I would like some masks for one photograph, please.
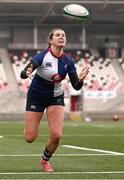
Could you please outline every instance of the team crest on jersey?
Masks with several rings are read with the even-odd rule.
[[[52,63],[50,62],[46,62],[45,66],[46,64],[46,67],[52,67]]]
[[[51,78],[51,79],[54,83],[58,83],[62,80],[62,76],[59,74],[54,74]]]

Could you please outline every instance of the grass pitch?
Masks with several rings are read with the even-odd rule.
[[[45,142],[47,141],[48,135],[47,122],[45,121],[41,122],[39,131],[39,135],[36,141],[30,144],[26,143],[23,138],[23,122],[14,121],[10,122],[0,122],[0,179],[40,179],[93,179],[124,179],[124,121],[121,120],[117,122],[111,121],[95,121],[87,123],[85,122],[77,122],[65,121],[62,140],[61,144],[56,152],[50,161],[54,168],[54,172],[49,174],[44,173],[42,169],[39,164],[40,156],[44,149]]]

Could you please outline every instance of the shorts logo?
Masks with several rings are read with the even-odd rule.
[[[36,109],[36,106],[35,105],[31,105],[31,109]]]
[[[62,103],[62,99],[57,99],[57,101],[58,103]]]

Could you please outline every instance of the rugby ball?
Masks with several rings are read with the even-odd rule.
[[[89,11],[84,6],[77,4],[70,4],[66,5],[63,9],[63,16],[68,20],[74,22],[83,22],[88,20],[90,15]]]

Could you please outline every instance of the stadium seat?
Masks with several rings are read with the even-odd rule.
[[[0,62],[0,92],[3,92],[4,93],[8,91],[8,84],[6,76],[4,69],[4,68],[1,61]]]

